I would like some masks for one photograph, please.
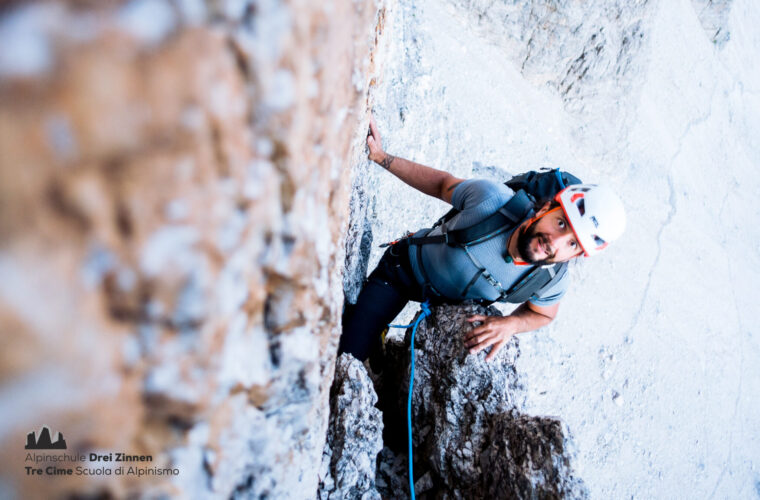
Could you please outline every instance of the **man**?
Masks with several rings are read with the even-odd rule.
[[[513,335],[543,327],[554,319],[568,284],[568,274],[544,271],[550,279],[522,294],[514,289],[539,272],[583,255],[589,256],[603,249],[623,232],[625,217],[622,201],[614,194],[602,187],[590,185],[573,185],[560,192],[554,199],[542,202],[522,220],[502,232],[497,229],[480,243],[464,246],[451,245],[447,236],[460,228],[473,227],[519,197],[505,185],[484,180],[462,180],[448,173],[388,154],[383,150],[380,134],[372,117],[368,136],[369,158],[417,190],[451,204],[460,212],[440,228],[420,231],[390,246],[375,269],[368,278],[355,306],[344,313],[340,352],[350,352],[360,360],[366,359],[382,331],[410,300],[421,302],[428,299],[433,303],[457,303],[466,300],[523,302],[514,312],[505,317],[478,315],[469,317],[468,322],[481,322],[465,336],[465,344],[472,354],[493,346],[485,360],[491,360]]]

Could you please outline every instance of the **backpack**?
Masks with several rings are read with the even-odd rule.
[[[491,215],[474,225],[449,231],[446,225],[460,210],[452,208],[421,236],[407,238],[408,244],[417,246],[417,261],[425,281],[424,286],[436,293],[425,270],[421,256],[421,245],[436,243],[443,243],[463,249],[478,270],[462,293],[462,298],[466,295],[470,288],[482,275],[499,293],[498,302],[522,303],[548,289],[561,279],[567,271],[567,263],[559,263],[552,265],[534,267],[525,277],[509,289],[505,289],[479,261],[469,252],[469,247],[486,241],[504,232],[511,230],[525,220],[538,202],[554,199],[554,195],[569,185],[582,183],[579,178],[557,168],[531,171],[515,176],[504,183],[516,193],[511,199]],[[442,234],[427,237],[427,233],[440,226]]]

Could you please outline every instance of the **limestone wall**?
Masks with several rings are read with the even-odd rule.
[[[188,498],[268,495],[308,499],[314,496],[327,419],[327,394],[332,378],[338,337],[351,159],[362,154],[367,89],[376,65],[375,38],[382,30],[382,7],[370,2],[134,0],[7,3],[0,11],[0,357],[0,450],[0,496],[31,498],[69,493],[149,494],[163,492]],[[69,453],[120,452],[152,455],[151,467],[179,469],[179,476],[32,477],[25,474],[25,437],[45,425],[65,436]],[[120,464],[69,463],[112,470]]]

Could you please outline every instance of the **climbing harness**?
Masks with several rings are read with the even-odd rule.
[[[413,473],[412,415],[412,401],[415,361],[414,341],[416,332],[419,324],[426,317],[430,315],[430,302],[427,300],[421,304],[421,311],[414,323],[407,325],[399,325],[389,324],[388,326],[394,328],[406,328],[413,327],[410,344],[411,356],[411,363],[409,385],[407,405],[408,444],[409,466],[409,482],[411,499],[415,500]]]
[[[383,243],[379,245],[380,248],[384,248],[395,245],[403,240],[407,239],[409,237],[414,233],[410,231],[406,231],[404,235],[401,237],[395,240],[389,242]]]

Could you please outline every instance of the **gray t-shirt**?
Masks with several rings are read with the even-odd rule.
[[[499,299],[499,292],[482,275],[469,289],[465,297],[460,296],[478,270],[463,249],[442,244],[427,244],[422,246],[421,254],[424,266],[432,285],[440,293],[452,299],[485,299],[493,301]],[[459,184],[455,189],[452,196],[452,205],[460,211],[446,224],[451,230],[471,226],[486,218],[505,204],[515,193],[503,184],[481,179],[470,179]],[[470,252],[492,275],[507,290],[533,269],[531,265],[518,265],[504,260],[507,255],[507,242],[513,231],[509,231],[484,242],[470,247]],[[539,296],[533,295],[529,301],[537,306],[547,306],[557,303],[565,293],[569,283],[567,272],[562,278]],[[409,255],[412,268],[419,283],[424,282],[417,260],[417,246],[409,246]],[[441,234],[440,227],[430,231],[429,235]]]

